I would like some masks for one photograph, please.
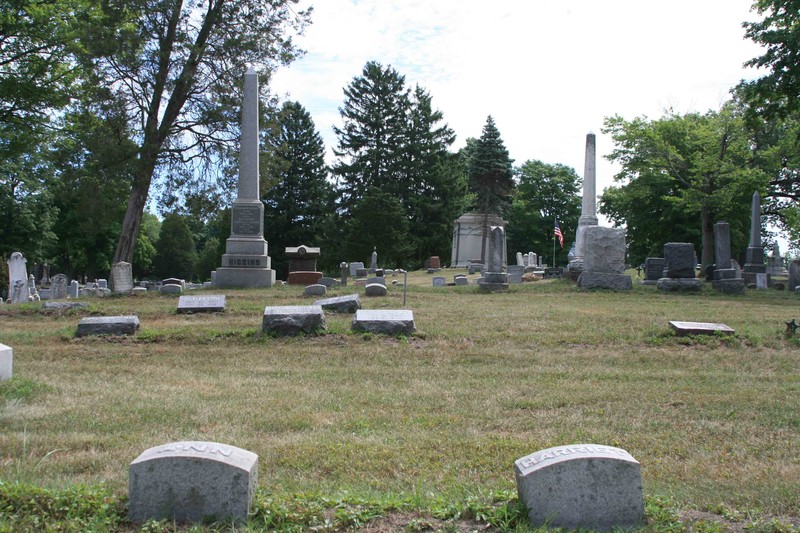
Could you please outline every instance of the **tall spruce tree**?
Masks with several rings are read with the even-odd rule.
[[[489,231],[489,216],[493,214],[502,216],[510,205],[515,186],[513,177],[512,160],[509,155],[492,116],[488,116],[480,137],[470,150],[468,169],[469,186],[476,196],[476,210],[483,215],[483,234],[481,256],[483,262],[486,258],[485,245]]]
[[[267,164],[262,167],[271,186],[262,197],[265,207],[265,236],[270,244],[274,267],[279,273],[284,271],[286,260],[284,254],[285,246],[312,245],[319,245],[323,239],[326,220],[333,215],[334,189],[328,181],[328,170],[324,160],[324,144],[309,113],[302,105],[296,102],[286,102],[267,130],[266,141]]]
[[[345,99],[343,107],[339,109],[343,122],[342,128],[333,127],[338,139],[338,146],[334,151],[339,159],[332,169],[337,179],[343,213],[348,214],[356,203],[365,196],[368,189],[373,187],[400,198],[403,205],[407,207],[409,194],[402,151],[406,143],[406,126],[410,103],[409,91],[405,86],[405,78],[390,66],[385,67],[371,60],[365,66],[361,75],[355,78],[344,90]]]

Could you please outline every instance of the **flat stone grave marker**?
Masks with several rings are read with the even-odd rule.
[[[13,378],[13,349],[10,347],[0,343],[0,381],[4,381]]]
[[[696,322],[670,321],[668,322],[678,336],[694,335],[703,334],[712,335],[717,332],[727,334],[734,334],[735,330],[724,324]]]
[[[257,487],[258,457],[255,453],[233,446],[212,442],[183,441],[171,443],[151,448],[145,451],[129,465],[129,517],[132,522],[139,523],[149,520],[173,520],[180,523],[197,522],[209,520],[246,520]]]
[[[514,467],[519,499],[527,509],[530,522],[536,527],[544,525],[572,529],[580,528],[605,531],[617,528],[631,529],[640,526],[644,520],[644,502],[640,464],[626,451],[620,448],[591,444],[576,444],[545,449],[517,460]]]
[[[385,285],[381,283],[367,283],[364,288],[365,296],[374,297],[386,296],[388,291]]]
[[[416,329],[413,317],[413,311],[409,310],[357,310],[354,316],[351,329],[354,331],[360,331],[372,333],[392,335],[409,335],[414,333]]]
[[[313,305],[319,305],[324,310],[340,313],[354,313],[361,308],[361,302],[358,294],[351,294],[347,295],[317,300],[316,300]]]
[[[262,332],[267,333],[272,333],[283,336],[303,333],[311,333],[321,330],[326,330],[326,323],[322,307],[317,305],[308,306],[274,306],[265,308],[262,324]]]
[[[179,297],[177,309],[177,313],[221,312],[226,310],[226,299],[225,295],[182,296]]]
[[[43,309],[52,309],[61,310],[81,308],[87,308],[88,304],[84,302],[57,302],[49,301],[43,303]]]
[[[76,333],[77,338],[90,335],[133,335],[139,329],[140,323],[137,316],[133,315],[131,316],[120,316],[88,317],[84,318],[79,322]]]

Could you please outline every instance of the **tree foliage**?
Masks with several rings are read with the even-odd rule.
[[[476,205],[478,212],[502,215],[510,205],[515,187],[513,177],[512,161],[506,148],[493,118],[489,115],[483,128],[481,136],[474,145],[473,150],[469,157],[468,169],[469,183],[470,189],[476,194]]]
[[[549,164],[536,160],[529,160],[515,171],[519,181],[509,213],[508,242],[509,253],[533,251],[550,259],[551,265],[566,264],[568,251],[577,227],[577,222],[580,215],[582,198],[581,193],[582,180],[573,169],[561,164]],[[566,242],[563,248],[556,243],[555,250],[556,257],[552,258],[554,239],[554,224],[557,219]]]
[[[133,182],[114,260],[131,261],[143,211],[154,178],[161,178],[167,188],[185,184],[217,162],[215,158],[234,142],[238,134],[239,93],[230,90],[238,86],[247,64],[257,65],[267,75],[279,65],[289,63],[298,54],[291,40],[291,34],[302,29],[309,13],[292,9],[297,0],[243,1],[210,0],[202,2],[177,0],[109,0],[103,3],[103,21],[87,28],[83,44],[87,51],[81,58],[112,91],[110,97],[121,104],[137,145]]]
[[[726,220],[731,226],[731,245],[735,257],[741,256],[748,243],[751,195],[757,190],[764,192],[768,180],[765,173],[754,166],[751,140],[746,130],[741,109],[733,103],[728,103],[719,111],[681,115],[670,112],[660,119],[652,120],[642,117],[627,121],[618,116],[606,119],[603,131],[611,135],[616,146],[608,158],[620,165],[621,169],[614,179],[622,185],[619,189],[608,189],[602,194],[600,210],[618,225],[626,224],[632,262],[640,262],[648,255],[659,255],[664,243],[669,241],[688,242],[701,245],[703,267],[714,263],[713,223]]]
[[[163,219],[159,234],[159,238],[156,244],[156,254],[153,262],[155,273],[163,278],[174,277],[188,280],[192,279],[197,258],[194,241],[188,225],[184,217],[176,213],[170,213]]]
[[[304,107],[296,102],[286,102],[275,118],[265,137],[267,165],[263,167],[264,179],[271,184],[262,198],[265,208],[265,236],[268,240],[274,269],[282,276],[287,262],[284,255],[284,247],[304,245],[317,246],[323,243],[328,220],[334,215],[334,188],[328,180],[328,170],[324,158],[324,145],[311,117]]]

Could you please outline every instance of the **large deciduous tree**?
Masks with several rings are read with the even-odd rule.
[[[509,228],[508,232],[509,250],[521,250],[534,251],[547,257],[552,253],[554,224],[557,218],[563,235],[574,235],[581,208],[581,192],[582,180],[573,168],[560,164],[549,164],[536,160],[526,162],[515,171],[519,181],[509,213]],[[556,246],[556,256],[553,260],[553,264],[565,264],[567,260],[566,254],[570,244],[567,240],[565,247]]]
[[[600,211],[617,224],[626,224],[633,260],[642,260],[644,255],[658,253],[665,241],[687,241],[701,244],[703,268],[714,263],[714,223],[722,220],[730,222],[733,257],[747,246],[750,217],[749,205],[754,190],[764,191],[768,180],[766,174],[753,164],[753,147],[745,126],[741,111],[734,103],[728,103],[719,111],[681,115],[670,112],[660,119],[637,118],[629,122],[617,116],[606,119],[603,131],[611,135],[616,147],[608,157],[622,168],[614,179],[622,185],[618,190],[609,189],[602,195]]]
[[[266,175],[262,178],[270,185],[262,197],[265,208],[265,235],[270,245],[274,268],[281,273],[286,265],[284,250],[286,246],[298,246],[302,244],[316,246],[323,240],[327,220],[334,215],[334,188],[328,180],[328,169],[324,160],[324,145],[311,117],[305,108],[297,102],[286,102],[267,129],[265,157],[268,163],[261,168]]]
[[[218,163],[219,154],[237,139],[240,105],[236,89],[248,63],[267,76],[279,65],[288,63],[298,54],[290,35],[307,24],[309,12],[294,11],[295,0],[131,0],[107,0],[103,5],[103,23],[89,26],[83,43],[87,52],[81,57],[93,70],[99,80],[112,88],[112,96],[123,105],[137,145],[131,191],[113,261],[131,261],[142,215],[154,178],[162,178],[168,185],[173,176],[185,179],[197,176],[207,163]]]

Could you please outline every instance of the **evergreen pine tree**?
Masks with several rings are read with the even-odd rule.
[[[163,219],[156,248],[156,255],[153,261],[155,273],[163,278],[173,277],[191,280],[194,272],[194,268],[197,257],[193,238],[186,220],[180,215],[176,213],[170,213]]]
[[[488,116],[480,137],[471,149],[468,171],[470,189],[475,192],[478,212],[483,214],[483,245],[480,258],[485,261],[486,255],[485,245],[489,231],[488,222],[490,214],[504,215],[506,210],[510,205],[515,186],[513,176],[512,163],[493,118]]]
[[[333,213],[333,186],[327,181],[328,171],[324,159],[324,144],[309,113],[302,105],[296,102],[286,102],[267,131],[266,140],[267,164],[262,167],[269,175],[267,179],[273,184],[263,195],[265,210],[265,236],[269,243],[274,268],[281,274],[285,272],[286,260],[284,254],[285,247],[303,244],[313,246],[321,243],[325,222]]]
[[[369,188],[373,187],[400,198],[407,198],[409,193],[405,176],[403,149],[406,143],[406,123],[410,105],[409,92],[405,85],[405,78],[390,66],[384,67],[376,62],[367,62],[361,76],[357,77],[344,89],[345,101],[340,111],[344,123],[342,128],[333,127],[339,139],[335,153],[339,159],[333,170],[338,182],[342,209],[346,215],[360,199],[364,197]]]

